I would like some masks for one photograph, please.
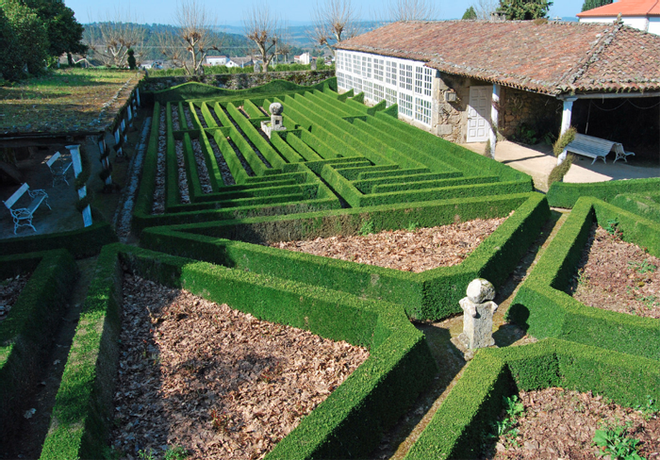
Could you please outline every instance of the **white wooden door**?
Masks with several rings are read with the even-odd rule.
[[[490,123],[491,100],[492,86],[472,86],[470,89],[468,111],[468,126],[466,142],[484,142],[489,139]]]

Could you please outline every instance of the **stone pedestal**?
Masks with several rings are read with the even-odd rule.
[[[285,131],[286,129],[283,125],[283,119],[282,115],[283,111],[283,106],[279,103],[273,103],[269,106],[269,110],[271,113],[271,122],[261,122],[261,127],[268,137],[270,139],[273,131]]]
[[[469,349],[474,349],[492,346],[495,342],[492,336],[493,314],[497,311],[498,305],[492,301],[495,296],[495,290],[493,285],[488,281],[484,279],[475,279],[469,284],[466,292],[468,296],[460,300],[460,305],[464,312],[463,321],[464,324],[463,331],[458,337],[462,344]]]

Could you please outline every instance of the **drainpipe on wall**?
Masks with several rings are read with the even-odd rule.
[[[492,98],[491,105],[491,120],[489,137],[490,139],[490,153],[493,158],[495,157],[495,153],[497,141],[498,120],[499,114],[500,92],[500,86],[496,84],[493,84]]]

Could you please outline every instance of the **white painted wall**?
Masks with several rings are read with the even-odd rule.
[[[627,16],[622,18],[624,24],[633,28],[655,34],[660,35],[660,18],[653,17],[651,18],[644,16]],[[596,17],[580,18],[578,22],[589,23],[612,23],[616,19],[610,16]]]

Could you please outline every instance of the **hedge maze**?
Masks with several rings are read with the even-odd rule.
[[[104,240],[59,391],[41,458],[101,458],[105,450],[117,361],[122,270],[173,287],[180,287],[270,321],[307,329],[321,336],[368,347],[371,356],[266,457],[274,459],[365,458],[436,376],[437,367],[424,337],[410,321],[439,320],[462,311],[458,303],[471,279],[484,276],[500,288],[526,253],[551,215],[549,205],[573,208],[570,216],[522,285],[509,310],[509,318],[541,341],[528,346],[479,350],[406,458],[473,458],[502,407],[502,398],[520,390],[558,386],[600,393],[630,407],[645,402],[648,395],[660,400],[660,324],[656,321],[586,307],[564,292],[584,245],[591,223],[617,218],[626,238],[660,255],[660,196],[654,179],[598,185],[554,184],[547,198],[533,191],[531,177],[398,121],[396,106],[364,106],[361,95],[336,93],[333,78],[312,88],[277,82],[249,91],[229,92],[192,83],[154,94],[151,132],[132,222],[140,248]],[[460,265],[412,273],[280,250],[265,243],[359,233],[367,223],[375,232],[415,225],[424,227],[505,215],[509,218]],[[10,257],[37,268],[21,301],[34,304],[33,285],[42,277],[62,276],[60,266],[73,263],[66,250]],[[282,103],[285,130],[267,138],[260,130],[261,121],[269,121],[268,108],[272,102]],[[20,375],[11,384],[3,363],[0,386],[17,389]],[[17,337],[3,322],[0,326],[2,340]],[[48,285],[62,286],[71,280],[65,277]],[[5,424],[12,407],[0,409]]]

